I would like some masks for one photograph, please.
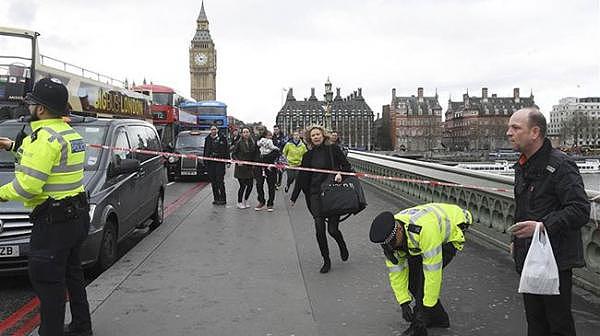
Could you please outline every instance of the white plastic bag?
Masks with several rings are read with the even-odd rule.
[[[526,257],[521,275],[518,293],[524,293],[546,295],[559,295],[559,279],[558,268],[554,257],[552,248],[546,231],[539,230],[542,224],[538,224],[535,229],[529,249]]]

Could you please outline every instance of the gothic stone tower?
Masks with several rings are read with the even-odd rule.
[[[197,19],[197,29],[190,46],[189,53],[190,74],[191,84],[191,94],[192,98],[198,101],[207,100],[216,100],[216,80],[217,58],[215,45],[210,35],[209,24],[205,11],[204,6],[202,1],[201,11]]]

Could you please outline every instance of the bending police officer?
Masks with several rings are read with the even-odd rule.
[[[22,201],[25,207],[33,208],[30,218],[33,224],[30,241],[29,262],[29,275],[33,288],[40,300],[41,325],[38,332],[42,336],[73,335],[92,335],[91,321],[80,257],[80,248],[88,233],[89,227],[89,207],[83,184],[83,169],[86,146],[81,136],[68,125],[61,117],[67,110],[68,93],[66,87],[57,79],[44,78],[37,82],[32,91],[26,98],[30,114],[31,134],[22,140],[22,145],[7,138],[0,138],[0,146],[15,153],[18,163],[15,168],[15,177],[13,181],[0,187],[0,201]],[[73,323],[64,327],[65,301],[65,288],[68,292]]]
[[[226,205],[226,195],[224,182],[225,168],[225,163],[216,161],[204,160],[208,176],[210,181],[214,199],[212,204],[219,205]],[[214,125],[210,127],[210,134],[205,138],[204,152],[203,156],[214,158],[229,159],[229,147],[226,137],[219,133],[217,126]]]
[[[391,212],[382,212],[373,221],[370,231],[370,241],[381,244],[389,271],[390,284],[401,307],[403,318],[412,325],[401,335],[427,336],[427,327],[449,328],[449,318],[439,299],[442,282],[442,270],[453,258],[458,250],[462,250],[465,240],[463,232],[472,222],[472,217],[469,211],[452,204],[431,203],[402,210],[394,216]],[[415,309],[411,309],[410,304],[414,297]]]

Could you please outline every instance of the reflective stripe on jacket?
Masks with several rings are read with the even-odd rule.
[[[466,222],[469,215],[467,211],[455,205],[439,203],[430,203],[403,210],[393,217],[404,224],[409,254],[414,256],[421,255],[424,275],[424,293],[423,304],[428,307],[432,307],[436,304],[440,294],[442,279],[442,268],[443,264],[442,253],[442,244],[449,242],[458,250],[462,250],[465,240],[463,232],[457,225]],[[389,268],[389,276],[391,285],[399,304],[411,301],[411,296],[408,290],[408,271],[407,255],[402,251],[396,251],[395,254],[399,262],[396,266],[387,259],[386,264]]]
[[[15,154],[18,162],[15,167],[15,177],[13,181],[0,187],[0,198],[7,200],[22,201],[25,207],[32,208],[42,203],[49,197],[60,199],[77,194],[84,191],[83,180],[83,174],[85,155],[85,143],[80,135],[61,119],[56,118],[31,122],[32,134],[25,138]]]

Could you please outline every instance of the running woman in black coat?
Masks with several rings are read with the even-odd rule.
[[[329,176],[329,174],[300,171],[290,200],[293,207],[301,190],[305,196],[308,208],[314,219],[317,240],[323,260],[323,265],[320,270],[321,273],[328,273],[331,267],[331,264],[326,234],[326,222],[328,232],[336,241],[340,250],[341,259],[345,261],[349,258],[349,253],[341,231],[339,229],[339,216],[324,217],[321,213],[322,206],[320,197],[321,189],[321,185]],[[307,144],[310,149],[304,156],[302,160],[301,167],[317,168],[331,170],[352,171],[352,167],[338,146],[329,144],[329,139],[323,127],[314,125],[308,128],[305,134],[305,139]],[[334,179],[338,182],[341,182],[342,178],[341,174],[337,174]]]

